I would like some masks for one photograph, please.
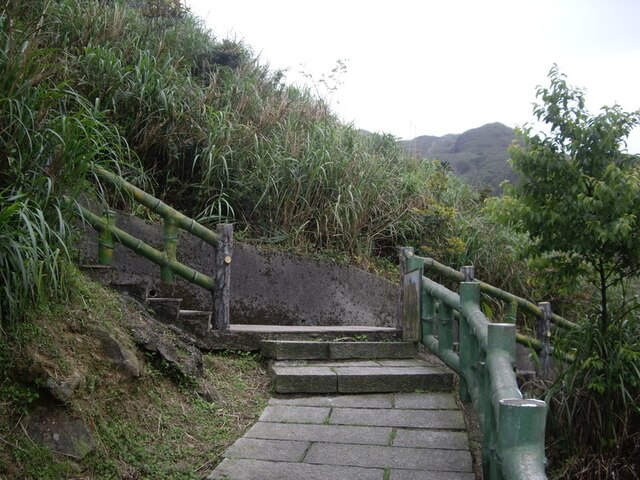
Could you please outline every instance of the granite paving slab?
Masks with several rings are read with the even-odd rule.
[[[395,400],[394,407],[401,409],[447,409],[456,410],[459,408],[453,396],[449,393],[433,393],[426,395],[419,393],[398,393],[394,395]]]
[[[285,461],[298,462],[302,459],[310,445],[309,442],[286,440],[260,439],[243,437],[237,440],[223,455],[227,458],[239,458],[261,460]]]
[[[219,466],[208,476],[206,480],[331,480],[345,479],[352,480],[384,480],[384,469],[378,469],[344,466],[322,465],[286,462],[278,462],[225,458]]]
[[[329,424],[402,427],[457,430],[465,430],[465,425],[461,411],[451,410],[408,410],[394,409],[382,411],[378,409],[339,408],[332,411],[329,420]]]
[[[472,472],[472,460],[469,451],[457,450],[423,449],[386,446],[364,445],[349,445],[329,443],[313,443],[304,460],[307,463],[387,468],[400,468],[414,470],[461,472]]]
[[[387,427],[343,426],[330,425],[296,424],[258,422],[246,433],[245,437],[268,439],[342,443],[355,444],[388,445],[392,437],[393,428]],[[422,439],[422,443],[426,444],[429,439]],[[443,441],[441,444],[450,444]]]
[[[392,444],[393,446],[406,447],[449,449],[469,450],[469,443],[467,433],[463,431],[433,430],[420,429],[397,429]]]
[[[330,408],[316,407],[288,406],[279,406],[267,406],[261,415],[258,421],[269,422],[298,423],[300,424],[313,423],[322,423],[327,420],[330,413]]]
[[[363,480],[474,480],[471,457],[463,418],[452,393],[391,393],[380,394],[279,397],[272,398],[257,423],[225,452],[223,460],[207,478],[211,480],[325,480],[334,479]]]
[[[315,406],[318,407],[341,407],[364,408],[393,408],[394,404],[394,396],[390,394],[362,394],[358,395],[351,395],[300,397],[273,397],[268,401],[269,405]],[[450,394],[448,394],[448,398],[455,404]]]

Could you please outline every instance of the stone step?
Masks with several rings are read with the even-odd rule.
[[[109,284],[113,280],[114,272],[115,268],[113,266],[94,264],[80,264],[80,270],[89,276],[93,280],[99,283],[105,284]]]
[[[417,345],[411,342],[390,341],[386,342],[348,341],[302,341],[280,340],[262,340],[261,345],[261,354],[266,358],[278,360],[331,360],[354,359],[405,359],[414,358],[417,354]]]
[[[338,361],[310,361],[306,360],[290,361],[273,361],[270,366],[274,388],[277,393],[379,393],[425,391],[450,391],[453,387],[453,375],[451,371],[439,366],[430,364],[419,358],[413,359],[389,359]]]
[[[208,335],[211,330],[211,318],[212,312],[193,310],[180,310],[178,315],[177,326],[189,333],[193,334],[197,337],[204,337]]]
[[[147,299],[147,304],[154,312],[157,319],[163,322],[173,324],[177,322],[180,311],[180,307],[182,302],[182,298],[167,298],[151,297]]]

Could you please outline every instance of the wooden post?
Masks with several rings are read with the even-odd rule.
[[[461,267],[460,271],[463,275],[464,277],[463,281],[466,282],[472,282],[475,280],[474,275],[474,266],[472,265],[470,266],[465,266]]]
[[[215,285],[212,293],[213,297],[213,310],[212,315],[213,329],[221,331],[228,330],[230,323],[230,270],[232,261],[233,241],[233,225],[229,224],[219,224],[216,228],[216,232],[219,237],[216,251],[215,266]]]
[[[550,326],[550,321],[552,314],[550,302],[539,302],[538,305],[542,313],[538,319],[536,333],[542,347],[540,353],[539,352],[541,374],[543,378],[548,378],[550,371],[551,362],[550,353],[550,339],[551,335]]]
[[[397,307],[397,315],[396,328],[401,329],[403,328],[404,312],[404,277],[407,272],[407,257],[414,255],[414,249],[411,247],[400,247],[399,252],[399,266],[400,276],[399,280],[400,286]]]
[[[415,257],[413,248],[409,247],[402,247],[400,253],[401,287],[401,326],[403,333],[403,340],[409,342],[416,342],[421,339],[420,332],[422,284],[422,275],[423,265],[421,260]]]

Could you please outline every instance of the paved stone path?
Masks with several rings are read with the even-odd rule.
[[[300,397],[296,398],[273,397],[256,424],[224,453],[224,459],[209,476],[207,480],[342,480],[474,480],[471,457],[463,418],[452,393],[397,393],[393,394],[378,394]]]

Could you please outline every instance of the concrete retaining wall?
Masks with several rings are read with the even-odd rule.
[[[398,287],[390,282],[353,267],[268,251],[235,241],[231,275],[231,323],[244,324],[313,325],[354,325],[396,327]],[[182,308],[210,310],[211,306],[210,293],[179,279],[171,285],[160,282],[158,266],[118,244],[115,249],[111,282],[117,285],[143,283],[153,296],[183,298]],[[209,275],[213,275],[215,249],[189,234],[181,231],[178,246],[178,261]],[[117,214],[117,226],[162,251],[162,225],[143,221],[130,215]],[[86,239],[80,248],[85,263],[97,263],[97,236],[91,227],[84,227]]]

